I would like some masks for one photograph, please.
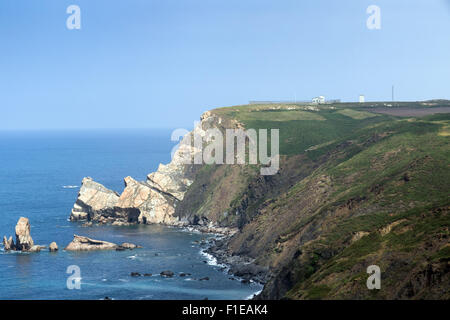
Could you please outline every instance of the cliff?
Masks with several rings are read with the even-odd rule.
[[[280,129],[280,167],[276,175],[260,175],[260,165],[216,164],[185,164],[181,147],[169,165],[161,165],[144,183],[127,178],[125,191],[119,196],[94,186],[81,190],[72,217],[111,222],[119,219],[127,223],[163,223],[177,225],[186,224],[234,228],[238,230],[231,238],[218,244],[211,252],[224,257],[241,258],[256,265],[256,271],[269,270],[267,281],[259,299],[449,299],[449,215],[448,182],[450,178],[449,114],[439,114],[416,118],[403,118],[374,113],[368,108],[339,104],[316,107],[294,105],[254,105],[215,109],[204,114],[199,125],[185,137],[186,141],[210,128]],[[366,268],[371,265],[378,265],[382,273],[382,290],[368,290]],[[193,158],[198,150],[189,148],[189,156]]]
[[[131,177],[126,177],[124,181],[125,187],[121,194],[111,190],[96,182],[90,177],[84,178],[76,201],[73,207],[70,217],[70,221],[85,221],[103,224],[112,223],[118,225],[135,224],[151,224],[156,223],[170,225],[178,225],[189,224],[191,221],[185,217],[175,215],[175,208],[182,202],[189,187],[193,182],[197,172],[202,168],[202,164],[194,164],[193,160],[200,149],[194,147],[192,142],[195,136],[203,137],[208,129],[222,127],[222,119],[211,112],[205,112],[193,131],[184,136],[170,163],[166,165],[160,164],[157,171],[149,174],[146,181],[137,181]]]

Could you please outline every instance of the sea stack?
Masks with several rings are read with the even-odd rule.
[[[30,234],[30,226],[29,219],[24,217],[21,217],[18,222],[15,228],[16,240],[15,248],[16,250],[27,251],[31,249],[34,245],[33,239],[32,238]]]

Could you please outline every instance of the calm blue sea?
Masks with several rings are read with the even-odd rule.
[[[55,240],[61,249],[71,241],[74,233],[117,243],[130,242],[142,245],[143,249],[127,251],[67,252],[61,250],[56,253],[43,252],[29,254],[0,252],[0,299],[101,299],[107,296],[116,299],[245,299],[262,288],[256,284],[243,284],[221,271],[219,266],[203,261],[208,260],[201,252],[201,247],[196,242],[206,236],[178,229],[159,226],[139,226],[123,227],[101,226],[86,228],[79,223],[69,222],[68,218],[83,177],[90,176],[107,187],[122,193],[123,187],[123,178],[129,175],[139,180],[144,180],[147,174],[157,169],[158,163],[169,163],[172,146],[169,130],[93,130],[89,131],[42,131],[0,132],[0,237],[14,235],[14,228],[20,216],[29,217],[31,224],[31,234],[36,244],[47,245]],[[66,272],[70,265],[79,266],[81,273],[81,289],[68,289],[66,283],[69,276]],[[162,278],[158,274],[164,270],[171,270],[176,273],[184,272],[193,274],[187,277]],[[130,272],[153,273],[153,277],[131,277]],[[209,277],[210,281],[198,281],[203,277]]]

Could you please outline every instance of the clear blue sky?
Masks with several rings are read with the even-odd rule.
[[[436,98],[450,98],[450,4],[448,0],[305,0],[97,0],[0,0],[0,129],[15,129],[184,127],[189,129],[203,111],[220,106],[244,104],[249,100],[309,99],[318,95],[354,102],[360,93],[366,94],[366,100],[389,100],[393,83],[397,100],[418,100]],[[66,25],[66,9],[71,3],[81,7],[81,30],[67,30]],[[381,9],[381,30],[366,29],[367,7],[376,3]]]

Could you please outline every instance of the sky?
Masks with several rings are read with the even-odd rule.
[[[246,104],[250,100],[308,100],[318,95],[345,101],[357,101],[359,94],[364,94],[367,102],[391,100],[391,86],[395,85],[395,100],[420,100],[450,97],[450,0],[232,0],[0,0],[0,130],[43,129],[140,128],[191,128],[202,112],[216,107]],[[81,29],[67,29],[66,22],[70,15],[65,12],[69,5],[79,5]],[[366,10],[371,4],[380,7],[380,29],[368,29],[366,23],[370,15]]]

